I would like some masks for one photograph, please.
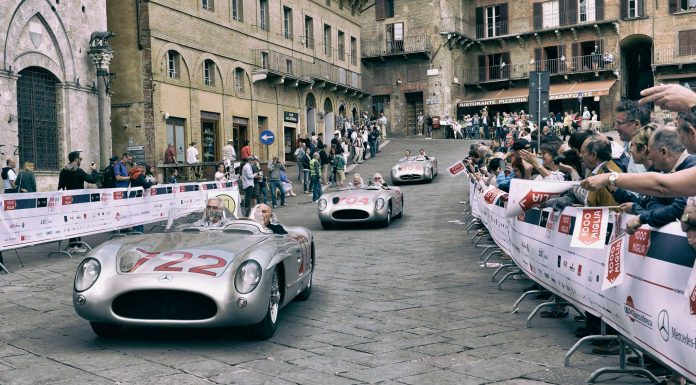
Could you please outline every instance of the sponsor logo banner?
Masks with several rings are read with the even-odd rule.
[[[545,202],[551,198],[555,197],[577,185],[580,182],[548,181],[539,181],[516,179],[512,179],[509,192],[509,203],[504,214],[508,217],[515,217]]]
[[[464,164],[462,161],[457,161],[447,168],[447,170],[450,175],[450,176],[455,177],[461,174],[468,174],[468,173]]]

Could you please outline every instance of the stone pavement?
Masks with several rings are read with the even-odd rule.
[[[129,329],[119,340],[102,340],[93,334],[88,323],[75,315],[71,300],[72,281],[79,259],[45,258],[52,245],[20,251],[27,267],[20,267],[13,253],[3,254],[12,274],[0,274],[0,384],[364,384],[487,384],[506,385],[581,384],[596,367],[617,364],[616,357],[593,356],[582,352],[574,355],[571,368],[563,368],[563,354],[576,340],[572,333],[580,324],[572,320],[535,319],[533,328],[525,328],[525,317],[538,301],[523,302],[519,314],[510,314],[511,306],[529,281],[510,281],[499,292],[489,278],[493,270],[478,267],[478,252],[465,235],[463,225],[452,221],[463,220],[459,201],[467,196],[465,180],[448,177],[444,168],[465,155],[470,142],[450,140],[394,139],[374,158],[351,170],[367,177],[376,171],[388,176],[390,168],[406,147],[416,151],[421,147],[439,159],[440,174],[432,184],[402,186],[405,199],[405,215],[386,229],[365,228],[322,231],[310,196],[302,194],[289,200],[291,207],[275,210],[283,223],[307,226],[314,232],[318,254],[312,297],[306,302],[295,302],[281,310],[279,329],[273,338],[265,342],[245,338],[243,329],[209,330],[181,329]],[[605,376],[602,383],[639,384],[648,382],[640,378]],[[108,236],[87,237],[96,244]]]

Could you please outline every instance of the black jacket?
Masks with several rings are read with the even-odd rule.
[[[644,207],[645,210],[639,215],[641,223],[648,224],[653,227],[660,227],[679,219],[682,215],[687,202],[687,197],[666,198],[650,197]],[[676,172],[696,166],[696,155],[690,155],[674,170]]]
[[[96,170],[92,170],[91,175],[87,173],[76,165],[71,163],[60,171],[59,177],[58,190],[69,190],[84,189],[84,182],[96,184],[98,179],[99,174]]]

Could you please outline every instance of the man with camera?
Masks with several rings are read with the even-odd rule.
[[[281,206],[286,207],[285,198],[285,193],[284,189],[283,184],[280,179],[281,171],[285,171],[285,165],[281,162],[279,160],[278,156],[274,156],[272,162],[268,164],[269,177],[270,185],[270,190],[272,202],[272,207],[276,209],[276,189],[280,189],[280,200]]]

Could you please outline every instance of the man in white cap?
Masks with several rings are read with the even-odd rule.
[[[233,139],[231,138],[227,140],[227,144],[222,148],[222,152],[223,162],[225,167],[225,171],[229,174],[234,174],[234,170],[233,166],[236,159],[236,152],[233,145]]]

